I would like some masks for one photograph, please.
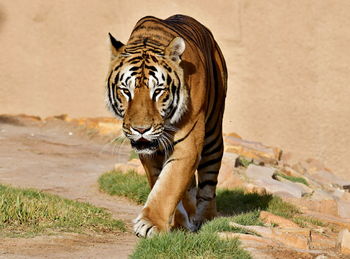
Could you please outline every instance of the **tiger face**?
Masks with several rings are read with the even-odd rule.
[[[172,40],[168,46],[163,49],[154,47],[151,42],[137,42],[130,45],[124,45],[114,39],[110,34],[112,45],[112,58],[109,76],[107,82],[107,102],[108,106],[113,113],[123,120],[123,131],[126,137],[130,139],[132,147],[140,154],[151,154],[160,149],[167,151],[171,148],[172,138],[172,134],[175,129],[174,124],[180,120],[187,108],[188,93],[183,78],[183,71],[180,65],[181,60],[180,57],[185,49],[185,44],[183,38],[177,37]]]

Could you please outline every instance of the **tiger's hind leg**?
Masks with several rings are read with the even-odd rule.
[[[197,170],[198,172],[198,184],[196,220],[200,224],[215,217],[217,213],[216,208],[216,189],[218,174],[220,169],[223,151],[222,122],[227,85],[227,71],[226,64],[220,49],[215,41],[212,52],[213,81],[211,81],[212,86],[210,94],[211,98],[209,101],[208,116],[206,120],[204,145],[201,154],[201,159]]]
[[[204,147],[202,153],[202,157],[200,163],[198,167],[198,182],[197,203],[196,220],[199,225],[208,220],[212,219],[217,215],[216,202],[216,189],[218,174],[220,169],[223,152],[223,143],[222,136],[221,127],[218,127],[216,134],[210,138],[206,139]]]

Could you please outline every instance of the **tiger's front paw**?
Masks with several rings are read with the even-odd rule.
[[[139,215],[134,221],[134,226],[133,228],[135,233],[137,237],[144,237],[146,238],[151,237],[155,234],[159,232],[158,228],[148,220],[146,219],[141,215]]]

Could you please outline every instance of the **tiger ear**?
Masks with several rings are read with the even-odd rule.
[[[117,57],[118,55],[121,51],[121,49],[124,45],[123,43],[115,39],[111,34],[110,32],[109,34],[111,45],[111,51],[112,59]]]
[[[185,42],[183,38],[179,37],[175,37],[169,44],[166,48],[165,51],[165,55],[170,57],[173,61],[178,62],[182,61],[181,60],[180,57],[183,53],[185,49]]]

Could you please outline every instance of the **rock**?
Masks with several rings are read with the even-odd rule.
[[[251,158],[244,157],[239,155],[236,160],[235,165],[235,167],[247,167],[250,165],[248,164],[254,163],[253,159]]]
[[[350,202],[345,200],[339,199],[337,201],[338,211],[338,215],[342,218],[346,218],[350,219]]]
[[[111,134],[116,135],[120,135],[121,133],[121,121],[114,118],[106,117],[97,117],[95,118],[86,118],[70,119],[68,120],[77,125],[82,126],[89,129],[93,129],[97,131],[99,134],[103,135],[107,135]]]
[[[345,191],[341,189],[337,189],[333,191],[332,196],[337,199],[341,199],[345,198]]]
[[[289,176],[298,177],[303,177],[303,178],[305,177],[304,174],[302,174],[292,168],[288,166],[284,166],[286,167],[283,167],[279,170],[283,173]]]
[[[117,171],[121,171],[123,173],[128,173],[130,171],[136,171],[136,167],[135,167],[131,165],[120,163],[116,163],[114,167],[114,170]]]
[[[271,224],[277,224],[278,227],[287,228],[299,228],[299,226],[295,223],[292,221],[287,219],[273,214],[266,211],[261,211],[260,214],[260,218],[264,223]]]
[[[321,189],[316,189],[313,194],[312,196],[312,200],[322,201],[325,200],[334,200],[334,197],[329,193]]]
[[[236,133],[232,132],[230,133],[224,134],[224,136],[234,137],[235,138],[242,139],[242,137]]]
[[[311,231],[310,248],[313,249],[332,249],[336,247],[336,243],[335,240],[324,235],[318,233],[314,231]]]
[[[322,190],[316,189],[310,197],[305,197],[302,199],[290,197],[286,197],[285,200],[297,206],[301,211],[305,212],[312,211],[325,214],[336,216],[338,216],[338,206],[336,201],[332,195]]]
[[[238,156],[237,154],[224,153],[221,166],[219,175],[218,176],[218,183],[217,187],[220,188],[225,188],[229,189],[232,188],[241,187],[243,186],[243,182],[242,180],[234,169],[235,162]]]
[[[238,233],[226,232],[219,232],[218,235],[220,239],[227,240],[234,239],[238,238],[240,241],[243,248],[248,251],[252,258],[253,259],[274,259],[275,257],[269,254],[270,250],[266,251],[266,247],[270,248],[280,244],[279,243],[270,239],[263,238],[258,236]]]
[[[268,167],[257,166],[253,164],[250,164],[247,169],[246,174],[250,181],[257,186],[264,187],[268,193],[275,194],[284,197],[292,197],[301,198],[304,192],[303,188],[294,183],[290,182],[280,182],[272,178],[275,173],[277,169]]]
[[[317,212],[318,211],[311,210],[303,212],[305,216],[307,216],[315,218],[323,222],[332,224],[335,227],[342,228],[346,228],[350,229],[350,219],[346,219],[331,215]]]
[[[142,175],[146,175],[146,173],[143,166],[141,165],[137,167],[136,170],[137,174]]]
[[[350,184],[343,184],[342,188],[347,191],[350,192]]]
[[[302,183],[296,182],[291,181],[277,174],[276,174],[272,177],[275,179],[281,182],[287,183],[288,184],[292,183],[294,185],[298,186],[300,189],[302,193],[302,196],[313,194],[314,190],[310,188],[306,185]]]
[[[293,183],[281,182],[271,179],[261,179],[254,182],[259,186],[264,186],[267,192],[273,194],[277,195],[281,197],[292,197],[301,198],[303,194],[303,188],[302,188],[297,185]]]
[[[252,164],[250,164],[247,169],[246,174],[249,178],[256,180],[263,179],[272,179],[273,175],[275,174],[276,170],[275,168],[259,166]]]
[[[306,195],[310,195],[314,193],[314,190],[308,186],[302,183],[296,182],[293,183],[295,184],[301,188],[302,190],[302,196],[304,197]]]
[[[245,140],[232,136],[224,136],[225,146],[225,152],[235,153],[246,157],[263,161],[266,163],[277,164],[282,152],[280,148],[266,146],[258,142],[249,141]]]
[[[340,250],[341,253],[343,254],[350,255],[350,233],[348,229],[343,229],[343,230],[339,232],[338,238],[337,245]]]
[[[230,232],[219,232],[218,235],[220,239],[226,240],[233,239],[237,238],[241,240],[246,240],[255,241],[257,242],[264,243],[264,245],[271,245],[275,244],[269,239],[264,238],[259,236],[247,234],[238,233]]]
[[[140,175],[144,175],[146,174],[144,169],[139,159],[133,159],[125,163],[119,163],[115,164],[114,169],[117,171],[121,171],[122,173],[126,173],[130,171],[133,171]]]
[[[68,122],[70,122],[72,119],[67,115],[69,114],[63,114],[59,115],[52,116],[45,118],[45,121],[52,120],[62,120]]]
[[[108,122],[98,122],[97,126],[100,134],[105,135],[113,133],[119,133],[121,130],[121,125],[120,123]]]
[[[143,164],[141,162],[139,159],[135,158],[130,160],[127,162],[127,164],[132,166],[137,167]]]
[[[232,227],[244,229],[255,233],[265,238],[270,238],[274,240],[278,241],[288,246],[301,249],[309,249],[310,237],[311,233],[309,229],[297,228],[290,228],[286,229],[280,228],[274,228],[272,229],[267,227],[257,226],[243,226],[233,222],[229,222]]]
[[[350,193],[346,191],[345,191],[342,197],[342,199],[349,201],[350,201]]]
[[[315,180],[325,186],[332,187],[336,186],[337,187],[341,187],[341,188],[345,185],[350,184],[350,183],[339,177],[328,171],[324,170],[320,170],[312,173],[312,179]]]

